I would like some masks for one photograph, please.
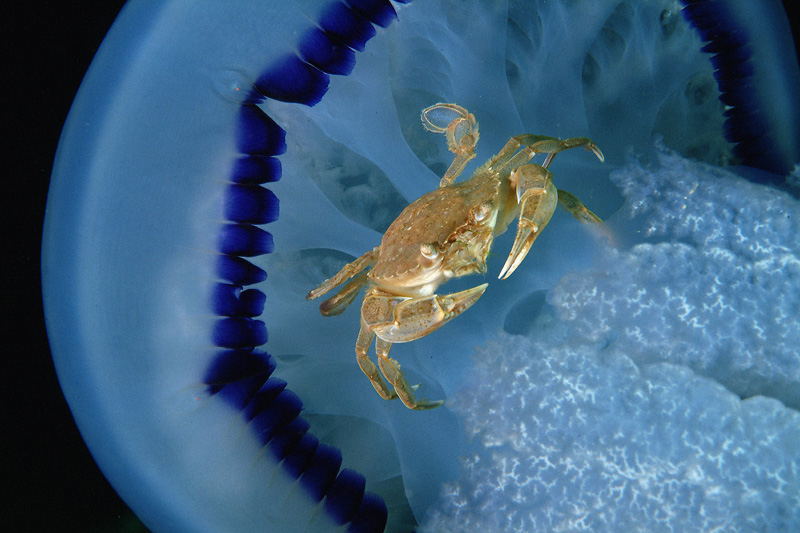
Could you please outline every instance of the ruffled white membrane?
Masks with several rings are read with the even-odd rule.
[[[344,466],[358,469],[389,506],[389,530],[408,531],[416,519],[432,531],[554,528],[620,531],[632,523],[648,531],[693,525],[798,528],[798,363],[796,316],[800,315],[797,200],[673,154],[617,171],[629,150],[647,155],[656,132],[672,150],[716,164],[728,157],[711,69],[697,39],[670,1],[503,2],[419,0],[398,9],[400,19],[369,42],[350,77],[333,77],[326,97],[314,108],[270,102],[264,108],[288,133],[282,180],[269,186],[281,201],[280,220],[264,227],[274,235],[275,253],[255,259],[267,272],[266,349],[278,359],[277,372],[302,399],[315,436],[342,449]],[[84,81],[63,133],[52,179],[43,247],[44,296],[49,334],[59,378],[82,435],[107,478],[147,526],[156,531],[326,530],[332,527],[257,443],[237,412],[206,394],[201,382],[214,353],[209,295],[213,283],[222,198],[233,160],[237,108],[250,83],[278,57],[292,51],[325,2],[230,1],[129,3],[115,23]],[[450,160],[443,138],[423,131],[418,113],[436,101],[457,102],[476,114],[481,130],[477,163],[491,156],[514,134],[592,136],[608,157],[604,166],[580,150],[559,155],[552,166],[557,186],[571,191],[605,220],[625,205],[597,235],[562,212],[556,215],[521,267],[506,282],[495,281],[514,235],[497,239],[486,280],[491,287],[472,309],[433,335],[391,350],[424,397],[450,400],[442,409],[419,413],[379,398],[354,361],[359,304],[338,317],[324,319],[304,295],[347,261],[378,244],[381,232],[409,201],[434,188]],[[446,285],[439,292],[453,292],[485,281],[477,276]]]
[[[475,439],[473,448],[462,460],[462,478],[446,486],[436,510],[431,511],[422,531],[790,531],[800,526],[800,474],[796,465],[800,452],[800,363],[797,313],[800,308],[800,203],[782,193],[746,182],[737,175],[662,152],[651,168],[635,163],[611,175],[626,195],[626,207],[608,223],[614,228],[642,228],[634,246],[603,251],[592,269],[563,277],[549,294],[549,304],[540,308],[527,337],[502,335],[476,352],[474,375],[452,401],[453,409],[463,414],[467,431]]]

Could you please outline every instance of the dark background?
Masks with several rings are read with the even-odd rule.
[[[2,298],[5,303],[3,368],[2,377],[2,434],[4,468],[1,477],[14,496],[5,499],[2,524],[7,531],[75,531],[98,532],[146,531],[105,480],[84,445],[62,395],[50,359],[42,313],[39,272],[39,247],[49,175],[60,131],[81,80],[95,52],[124,1],[120,0],[32,0],[3,4],[6,12],[12,4],[15,11],[2,13],[4,50],[11,60],[4,60],[4,85],[12,87],[3,99],[3,172],[4,201],[2,234],[4,253]],[[800,1],[785,0],[797,41]]]
[[[4,48],[3,85],[12,89],[3,98],[3,171],[4,202],[2,230],[4,254],[2,298],[10,315],[3,321],[2,386],[2,435],[4,467],[3,484],[11,493],[11,500],[4,496],[1,528],[7,531],[40,531],[123,532],[146,531],[105,480],[82,441],[57,382],[44,329],[39,272],[39,250],[46,195],[51,167],[62,125],[86,69],[122,5],[124,0],[34,0],[26,2],[5,2],[2,15]]]

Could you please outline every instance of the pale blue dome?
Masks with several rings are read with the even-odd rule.
[[[443,531],[791,530],[800,528],[800,414],[800,238],[800,106],[800,76],[785,14],[778,2],[645,0],[535,1],[370,0],[131,2],[126,4],[92,63],[64,126],[48,196],[42,266],[47,327],[59,380],[84,440],[105,476],[147,527],[159,531]],[[513,277],[496,280],[514,231],[495,241],[487,275],[457,279],[438,292],[452,292],[488,282],[487,292],[470,310],[431,335],[391,350],[423,397],[447,400],[443,407],[419,413],[378,397],[353,357],[359,322],[357,305],[337,317],[324,318],[305,294],[348,262],[380,243],[381,234],[408,203],[435,188],[451,159],[443,138],[425,131],[418,118],[422,109],[437,102],[457,102],[477,117],[482,135],[467,175],[518,133],[592,137],[607,156],[604,165],[578,150],[560,155],[551,167],[558,187],[571,191],[607,222],[596,232],[558,213]]]

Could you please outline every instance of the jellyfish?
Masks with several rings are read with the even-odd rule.
[[[632,522],[654,529],[697,523],[758,529],[796,526],[798,414],[800,374],[792,319],[798,308],[797,192],[798,70],[780,5],[748,12],[744,2],[592,1],[577,7],[570,2],[329,0],[296,3],[240,1],[233,3],[127,2],[96,56],[64,126],[49,192],[42,261],[46,321],[59,380],[79,429],[102,472],[146,526],[157,531],[413,531],[565,529],[615,530]],[[606,164],[562,156],[553,164],[561,185],[592,205],[611,232],[599,234],[555,218],[519,272],[490,288],[477,306],[435,334],[393,349],[408,376],[427,396],[448,399],[444,406],[421,414],[377,397],[355,362],[356,311],[328,319],[304,298],[307,291],[379,242],[381,234],[406,204],[433,188],[449,162],[445,148],[423,131],[418,113],[435,102],[457,102],[473,112],[482,126],[476,161],[486,160],[514,135],[592,136],[608,156]],[[490,264],[488,279],[498,276],[501,261]]]

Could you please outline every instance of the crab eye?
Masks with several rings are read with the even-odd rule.
[[[432,260],[439,256],[439,252],[438,247],[430,243],[422,243],[420,246],[420,253],[426,258]]]
[[[473,217],[476,222],[480,222],[487,218],[491,211],[489,204],[483,203],[473,212]]]

